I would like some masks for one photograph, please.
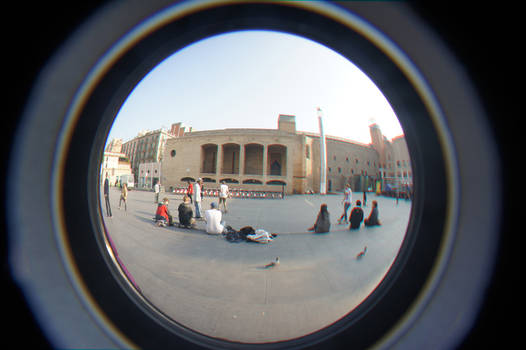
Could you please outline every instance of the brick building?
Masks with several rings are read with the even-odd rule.
[[[233,188],[252,190],[273,191],[284,188],[287,194],[298,193],[318,192],[320,185],[320,138],[319,134],[296,131],[295,116],[279,115],[277,129],[230,129],[187,132],[176,137],[167,137],[161,163],[162,183],[166,189],[186,186],[186,180],[194,181],[199,177],[203,179],[207,188],[219,187],[220,181],[225,181]],[[365,144],[337,137],[326,136],[327,164],[327,191],[334,192],[343,190],[346,183],[350,184],[353,191],[375,190],[377,181],[383,185],[384,178],[390,178],[391,183],[412,183],[409,155],[404,137],[400,136],[390,141],[383,136],[378,125],[374,124],[370,126],[372,144]]]

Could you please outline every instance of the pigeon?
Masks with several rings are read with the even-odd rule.
[[[273,261],[268,264],[263,267],[265,268],[269,268],[274,267],[280,264],[279,259],[279,257],[276,257],[275,261]]]
[[[361,259],[365,254],[367,250],[367,246],[365,246],[363,251],[362,251],[356,255],[356,259]]]

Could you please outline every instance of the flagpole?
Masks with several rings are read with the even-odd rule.
[[[326,150],[326,143],[325,134],[323,129],[322,112],[318,106],[317,111],[319,124],[320,134],[320,188],[319,193],[324,195],[327,193],[326,180],[327,159]]]

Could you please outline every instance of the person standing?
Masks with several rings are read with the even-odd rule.
[[[106,172],[106,177],[104,183],[104,191],[103,189],[105,199],[105,203],[107,214],[108,217],[112,217],[111,206],[110,207],[109,194],[109,182],[108,175]]]
[[[193,203],[193,198],[194,188],[192,183],[189,179],[188,181],[187,194],[190,199],[190,203]]]
[[[225,181],[221,181],[219,197],[219,207],[221,210],[221,204],[223,204],[224,209],[224,213],[226,213],[228,212],[226,203],[229,196],[229,189],[227,185],[226,186]]]
[[[352,210],[350,214],[350,224],[349,229],[359,229],[364,217],[364,213],[362,208],[361,207],[361,201],[357,199],[356,204],[356,205]]]
[[[341,216],[338,221],[338,224],[346,224],[348,223],[347,218],[347,212],[351,205],[352,201],[352,191],[349,184],[345,184],[344,196],[342,202],[344,206],[344,210],[342,215]],[[343,218],[343,223],[342,221]]]
[[[121,194],[119,202],[119,208],[120,210],[122,201],[124,201],[125,212],[126,210],[127,212],[127,193],[128,195],[127,184],[125,183],[123,184],[121,184]]]
[[[159,182],[156,182],[154,186],[155,197],[154,202],[155,203],[159,203],[160,184]]]
[[[202,218],[201,213],[201,189],[202,179],[200,178],[199,177],[194,187],[194,194],[195,214],[195,218],[200,219],[198,218]]]

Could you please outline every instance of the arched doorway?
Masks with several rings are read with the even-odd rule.
[[[216,174],[216,165],[218,146],[215,144],[206,144],[201,146],[201,173],[211,173]]]
[[[268,155],[267,174],[274,176],[286,176],[287,156],[287,147],[282,145],[269,145],[267,150]]]
[[[244,174],[251,175],[263,175],[263,151],[264,147],[260,144],[248,144],[244,146],[245,148],[245,165]]]
[[[222,155],[221,174],[239,174],[240,148],[239,144],[228,143],[230,144],[222,144]]]

